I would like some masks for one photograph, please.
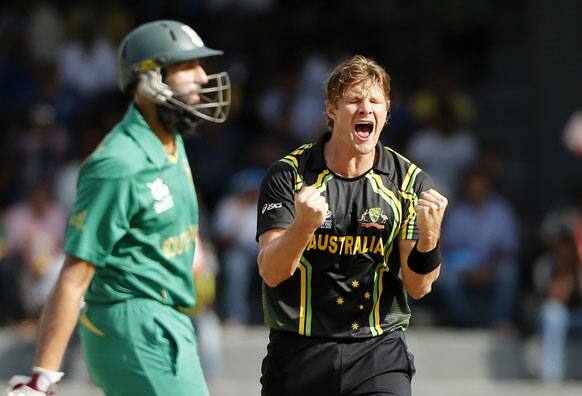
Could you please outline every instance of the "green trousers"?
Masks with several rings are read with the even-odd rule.
[[[172,308],[150,299],[132,299],[127,301],[114,304],[90,304],[81,312],[79,333],[83,352],[88,370],[94,382],[109,396],[208,396],[208,391],[203,375],[196,344],[196,337],[190,318]]]

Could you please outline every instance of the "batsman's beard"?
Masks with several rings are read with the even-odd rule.
[[[199,124],[201,120],[185,109],[177,107],[170,107],[164,104],[160,104],[156,106],[158,120],[165,129],[173,134],[177,134],[179,133],[186,136],[190,136],[195,134],[197,125]]]

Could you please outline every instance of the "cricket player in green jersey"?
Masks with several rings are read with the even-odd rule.
[[[133,93],[133,99],[123,119],[84,162],[79,176],[76,203],[68,224],[65,247],[67,257],[55,288],[43,311],[35,365],[31,377],[15,376],[6,394],[12,396],[53,395],[55,385],[63,375],[59,370],[68,341],[78,320],[83,354],[92,379],[109,396],[161,395],[188,396],[208,394],[198,356],[195,333],[190,320],[180,309],[195,304],[195,292],[192,267],[198,229],[197,199],[181,134],[190,132],[200,120],[223,123],[227,116],[231,90],[227,73],[207,75],[199,59],[223,53],[207,47],[191,27],[175,21],[162,20],[144,24],[129,33],[120,44],[118,58],[119,85],[122,91]],[[79,315],[83,295],[86,304]]]

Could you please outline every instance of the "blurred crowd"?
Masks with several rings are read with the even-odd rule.
[[[76,179],[80,164],[125,111],[130,99],[116,89],[116,47],[123,35],[141,22],[167,17],[189,23],[204,36],[208,45],[225,50],[225,57],[209,60],[208,71],[228,69],[233,85],[232,117],[223,125],[202,125],[198,135],[185,143],[201,201],[201,247],[195,267],[202,301],[191,314],[198,322],[201,344],[215,345],[218,325],[239,326],[261,323],[260,282],[256,268],[257,245],[255,241],[256,203],[262,175],[269,165],[304,142],[313,140],[325,129],[323,81],[336,63],[349,55],[359,52],[380,61],[393,76],[390,121],[382,136],[383,141],[424,168],[451,202],[442,233],[443,271],[433,293],[415,307],[425,310],[424,320],[430,325],[491,328],[528,335],[540,333],[548,367],[541,369],[545,379],[561,379],[564,375],[563,356],[569,329],[582,326],[582,190],[573,188],[571,196],[561,199],[535,223],[523,216],[530,212],[517,205],[506,170],[508,155],[500,142],[484,139],[474,131],[480,120],[474,98],[486,77],[492,12],[485,1],[453,1],[450,9],[430,5],[434,2],[360,1],[355,9],[349,1],[294,2],[283,0],[146,0],[138,3],[120,0],[95,2],[37,1],[5,1],[0,8],[0,222],[0,325],[34,322],[61,266],[64,227],[75,196]],[[363,25],[380,37],[398,33],[396,40],[364,40],[356,33]]]

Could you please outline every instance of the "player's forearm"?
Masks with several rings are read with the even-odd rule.
[[[407,267],[402,269],[402,277],[404,286],[408,294],[415,299],[420,299],[432,291],[432,285],[437,279],[440,273],[440,266],[436,268],[436,269],[429,273],[424,275],[415,273]]]
[[[73,263],[69,257],[60,274],[54,289],[45,305],[41,318],[35,365],[44,368],[55,371],[59,370],[67,345],[76,325],[78,319],[81,301],[94,272],[94,267],[84,262]]]
[[[433,250],[437,245],[439,241],[439,235],[436,231],[432,233],[428,233],[420,236],[417,242],[416,241],[416,246],[419,252],[427,252]]]
[[[269,287],[274,287],[292,276],[297,268],[297,266],[306,247],[313,235],[313,231],[301,226],[296,223],[292,223],[280,236],[268,242],[266,246],[262,247],[259,253],[258,260],[259,271],[262,278]]]
[[[409,240],[401,240],[399,243],[401,257],[400,258],[402,280],[404,287],[409,295],[415,299],[419,299],[431,292],[433,283],[439,277],[441,265],[437,262],[438,266],[428,273],[418,273],[411,269],[408,261],[416,259],[410,256],[415,246],[423,253],[436,248],[438,240],[434,241],[425,239],[419,248],[419,241]]]

